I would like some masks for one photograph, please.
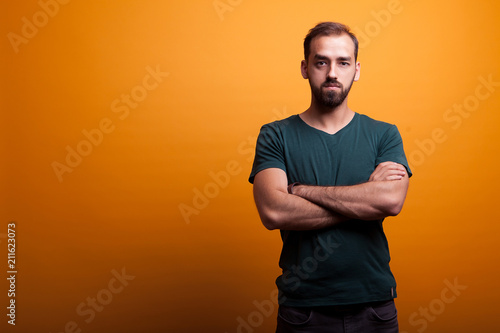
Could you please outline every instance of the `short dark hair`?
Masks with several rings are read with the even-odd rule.
[[[343,24],[335,22],[321,22],[311,29],[309,31],[304,40],[304,55],[306,62],[310,53],[310,46],[313,39],[318,36],[326,36],[333,35],[337,36],[345,33],[352,39],[355,47],[354,49],[355,61],[357,61],[358,51],[358,41],[355,35],[351,31],[349,27]]]

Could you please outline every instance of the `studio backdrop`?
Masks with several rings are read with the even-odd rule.
[[[303,37],[320,21],[336,21],[348,24],[360,39],[361,78],[351,89],[349,105],[355,111],[398,126],[413,173],[402,214],[384,220],[392,257],[391,266],[398,284],[397,303],[401,332],[498,332],[499,195],[500,47],[500,3],[496,1],[407,0],[303,1],[230,0],[168,1],[27,0],[1,3],[1,107],[0,322],[1,332],[131,332],[271,332],[275,329],[277,306],[275,279],[280,273],[278,265],[281,243],[279,232],[266,230],[259,220],[248,181],[258,131],[263,124],[303,112],[310,104],[310,88],[300,74]]]

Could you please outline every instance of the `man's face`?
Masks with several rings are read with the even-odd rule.
[[[335,108],[343,103],[348,94],[353,82],[359,79],[360,64],[355,62],[354,55],[354,44],[351,38],[347,34],[343,34],[338,36],[320,36],[313,39],[311,43],[310,52],[307,62],[302,60],[301,69],[304,78],[309,79],[313,97],[313,101],[318,103],[323,106],[330,108]]]

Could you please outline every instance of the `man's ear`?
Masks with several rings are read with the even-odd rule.
[[[358,81],[360,77],[360,62],[357,62],[356,65],[356,71],[354,79],[354,81]]]
[[[301,73],[304,79],[308,79],[307,67],[307,63],[306,60],[302,60],[301,63]]]

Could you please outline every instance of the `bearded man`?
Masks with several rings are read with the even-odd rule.
[[[280,229],[283,245],[279,263],[283,273],[276,280],[279,292],[279,302],[277,332],[398,332],[397,312],[394,302],[396,295],[396,282],[389,265],[390,257],[387,240],[383,228],[384,218],[399,214],[405,200],[411,173],[404,151],[401,137],[396,126],[353,111],[348,106],[348,95],[352,85],[360,76],[360,64],[357,60],[359,42],[347,26],[333,22],[323,22],[311,29],[304,40],[304,59],[301,63],[301,73],[304,79],[308,79],[311,90],[311,102],[309,108],[302,113],[263,126],[258,137],[255,158],[249,181],[253,184],[254,199],[263,225],[270,230]]]

